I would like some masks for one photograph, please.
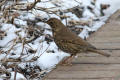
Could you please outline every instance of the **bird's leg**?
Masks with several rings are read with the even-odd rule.
[[[60,64],[65,65],[72,65],[72,62],[71,64],[73,57],[74,59],[75,55],[72,55],[66,58],[61,62],[60,63]]]

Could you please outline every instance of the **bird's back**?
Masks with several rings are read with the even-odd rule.
[[[58,46],[59,48],[66,52],[74,53],[78,53],[87,51],[89,47],[90,48],[96,48],[90,44],[86,41],[79,37],[69,29],[68,28],[64,26],[64,28],[63,28],[58,32],[57,32],[55,37],[54,35],[55,42]]]

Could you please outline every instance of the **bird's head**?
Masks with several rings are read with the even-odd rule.
[[[59,19],[55,18],[50,18],[46,23],[50,25],[52,29],[52,30],[56,30],[61,29],[62,26],[64,25]]]

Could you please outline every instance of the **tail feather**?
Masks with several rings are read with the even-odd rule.
[[[92,49],[89,51],[100,54],[107,57],[110,57],[110,54],[104,52],[99,50],[93,49]]]

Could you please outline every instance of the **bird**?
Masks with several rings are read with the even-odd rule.
[[[94,46],[85,40],[83,39],[73,32],[62,23],[59,19],[55,18],[51,18],[45,22],[50,26],[52,30],[53,36],[54,41],[60,50],[62,50],[62,51],[70,54],[70,56],[64,60],[65,65],[66,64],[69,63],[71,59],[75,56],[80,53],[84,53],[91,52],[100,54],[104,56],[108,57],[111,55],[109,54],[104,52],[98,49]]]

